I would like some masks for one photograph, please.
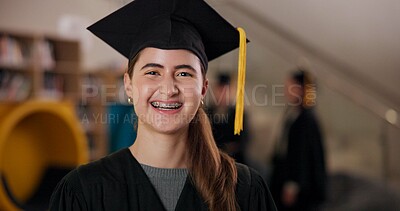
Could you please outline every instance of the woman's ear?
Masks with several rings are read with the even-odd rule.
[[[203,83],[202,91],[201,94],[203,97],[204,98],[207,92],[208,88],[208,79],[206,78]]]
[[[124,76],[124,88],[127,96],[132,98],[133,96],[133,91],[132,82],[128,73],[125,73]]]

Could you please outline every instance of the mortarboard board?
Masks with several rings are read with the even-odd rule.
[[[245,51],[246,39],[243,30],[235,28],[222,17],[203,0],[135,0],[88,27],[89,30],[120,53],[130,60],[136,56],[141,50],[147,47],[153,47],[161,49],[185,49],[194,53],[200,60],[206,71],[208,66],[208,62],[240,46],[242,50],[240,54],[239,63],[239,69],[236,113],[235,124],[238,123],[238,129],[235,129],[235,133],[240,133],[242,126],[244,87]]]
[[[154,47],[164,49],[186,49],[191,51],[199,57],[206,69],[208,62],[238,47],[239,45],[239,34],[237,30],[205,2],[202,0],[135,0],[90,26],[88,29],[97,36],[127,58],[131,59],[142,49],[146,47]]]

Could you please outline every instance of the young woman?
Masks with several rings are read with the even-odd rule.
[[[219,151],[215,143],[209,121],[203,109],[203,100],[209,86],[206,77],[208,61],[237,47],[239,40],[237,31],[202,0],[136,0],[88,28],[129,59],[129,67],[124,79],[126,93],[138,116],[137,137],[133,145],[92,163],[79,167],[68,174],[58,185],[51,198],[50,210],[213,210],[275,210],[275,206],[263,179],[254,171],[243,165],[237,163],[226,154]]]

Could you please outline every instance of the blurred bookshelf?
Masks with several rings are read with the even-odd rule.
[[[0,105],[19,104],[31,100],[56,101],[66,101],[72,103],[76,109],[77,116],[86,134],[90,151],[90,160],[95,160],[104,156],[109,153],[109,147],[107,129],[109,121],[107,111],[108,106],[126,102],[124,97],[123,86],[123,71],[117,71],[112,69],[90,70],[82,70],[81,65],[81,56],[80,45],[78,41],[64,39],[56,36],[30,33],[23,33],[0,29]]]
[[[20,102],[31,99],[69,100],[75,103],[79,93],[80,67],[80,54],[79,43],[75,41],[58,38],[54,36],[39,35],[35,34],[12,32],[0,30],[0,102]]]
[[[83,127],[86,131],[91,151],[92,159],[97,159],[111,152],[110,150],[109,129],[110,125],[115,122],[121,120],[114,115],[109,113],[109,107],[117,105],[124,105],[127,101],[124,93],[123,84],[123,72],[117,70],[107,69],[97,69],[95,70],[89,70],[82,74],[81,94],[78,110],[78,114]]]

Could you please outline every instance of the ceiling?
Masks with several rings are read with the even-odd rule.
[[[250,0],[246,1],[232,0],[207,0],[211,5],[234,25],[245,28],[251,43],[248,50],[248,63],[249,77],[260,82],[267,80],[273,75],[280,75],[296,65],[307,66],[314,72],[321,81],[325,82],[338,91],[348,95],[352,98],[359,98],[360,104],[372,104],[367,106],[374,106],[380,112],[390,108],[399,111],[400,105],[400,23],[400,1],[394,0],[377,1],[373,0],[338,1],[330,1],[308,0],[304,1],[292,0]],[[256,74],[251,72],[256,70]]]

